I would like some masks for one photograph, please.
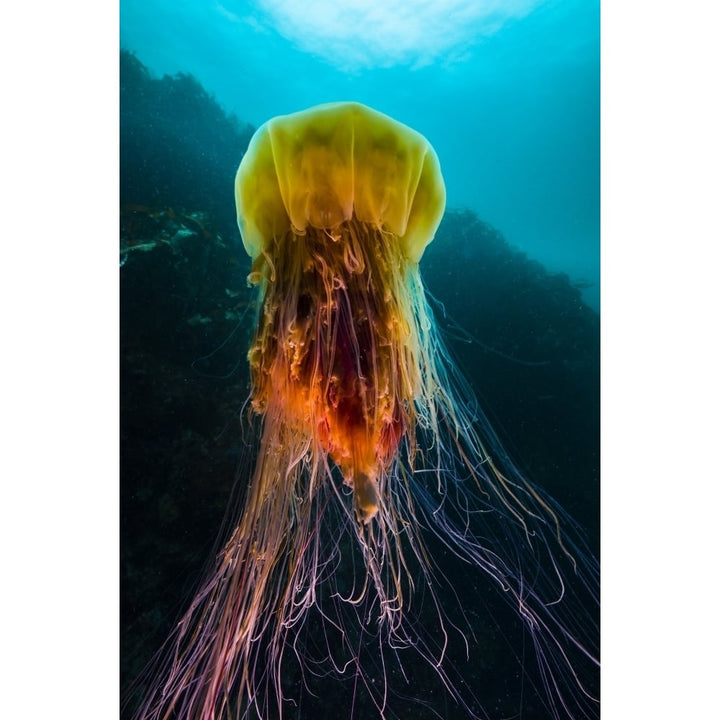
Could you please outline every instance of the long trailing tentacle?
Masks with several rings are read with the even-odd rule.
[[[448,596],[457,593],[435,557],[438,545],[472,568],[478,568],[522,622],[531,640],[552,717],[595,717],[598,705],[577,669],[578,658],[597,663],[596,630],[593,605],[597,603],[597,566],[580,544],[564,531],[572,525],[560,508],[519,474],[504,452],[449,357],[426,300],[417,264],[406,260],[387,232],[353,219],[332,234],[308,228],[303,235],[290,231],[272,241],[278,245],[256,262],[250,279],[261,286],[258,326],[249,354],[253,376],[252,409],[262,420],[262,439],[243,514],[217,559],[216,567],[174,633],[167,662],[137,717],[145,719],[251,717],[280,718],[292,694],[283,683],[292,659],[306,687],[316,675],[356,673],[381,718],[390,716],[385,652],[398,659],[412,647],[428,662],[470,717],[485,717],[483,709],[460,688],[447,653],[450,636],[466,634],[444,609]],[[437,638],[430,640],[418,625],[429,611],[436,619]],[[377,646],[375,657],[361,646],[360,639]],[[320,632],[303,642],[310,624]]]

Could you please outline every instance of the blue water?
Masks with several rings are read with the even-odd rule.
[[[598,311],[600,302],[600,19],[599,0],[534,0],[417,2],[394,0],[233,0],[211,3],[202,0],[122,0],[120,8],[121,47],[130,50],[156,75],[192,73],[225,110],[256,126],[276,115],[292,112],[323,102],[358,99],[424,133],[439,154],[447,187],[449,208],[468,208],[501,231],[509,242],[553,271],[566,272],[583,290],[584,300]]]

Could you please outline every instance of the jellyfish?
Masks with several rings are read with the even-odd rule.
[[[258,434],[256,464],[245,490],[244,506],[203,584],[169,639],[137,719],[281,718],[312,678],[349,677],[364,688],[378,717],[394,717],[389,661],[413,650],[425,661],[458,704],[458,716],[489,717],[490,713],[457,676],[447,654],[451,638],[466,636],[443,608],[455,590],[437,559],[437,546],[461,560],[470,571],[482,574],[522,624],[531,643],[546,699],[547,717],[596,717],[598,701],[579,666],[597,664],[597,566],[560,507],[521,475],[503,449],[454,364],[440,334],[422,282],[418,263],[440,224],[445,205],[445,188],[437,155],[425,136],[363,104],[330,103],[270,120],[256,131],[236,173],[235,192],[239,229],[252,263],[248,281],[257,293],[257,321],[247,358],[252,372],[248,410]],[[424,638],[425,616],[434,616],[435,639]],[[293,682],[287,682],[289,664],[296,668]]]

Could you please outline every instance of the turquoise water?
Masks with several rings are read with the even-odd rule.
[[[356,100],[375,107],[426,135],[439,154],[448,191],[448,208],[468,208],[503,233],[508,242],[553,271],[567,273],[590,306],[599,311],[600,256],[600,13],[598,0],[567,0],[492,2],[435,2],[292,0],[232,1],[209,3],[196,0],[122,0],[120,8],[120,46],[133,52],[155,75],[191,73],[227,111],[256,126],[274,116],[329,101]]]

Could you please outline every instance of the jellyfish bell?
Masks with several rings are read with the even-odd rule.
[[[420,289],[417,262],[433,237],[444,212],[445,189],[437,156],[426,139],[410,128],[358,103],[332,103],[271,120],[256,132],[238,169],[235,186],[238,221],[245,248],[254,260],[250,280],[261,285],[263,309],[250,355],[253,378],[253,404],[260,412],[277,414],[306,436],[316,451],[322,449],[342,471],[346,484],[353,488],[357,517],[367,524],[377,513],[380,505],[378,486],[392,461],[401,438],[415,426],[414,401],[422,392],[421,350],[412,293]]]
[[[272,119],[256,131],[236,174],[235,194],[241,238],[253,264],[247,280],[259,289],[257,322],[248,355],[251,372],[250,406],[259,430],[256,465],[248,483],[242,511],[213,568],[169,640],[155,678],[137,714],[137,719],[281,717],[290,697],[284,682],[289,659],[297,664],[306,687],[310,678],[353,673],[381,717],[392,717],[387,662],[405,649],[416,649],[460,706],[459,712],[470,717],[487,717],[473,699],[466,700],[446,658],[450,635],[458,627],[447,619],[443,605],[458,594],[433,557],[426,535],[486,577],[531,637],[549,717],[595,717],[598,703],[577,664],[597,665],[596,630],[597,566],[574,536],[565,532],[563,511],[519,474],[505,454],[448,355],[427,302],[418,264],[444,213],[445,189],[437,156],[423,135],[359,103],[335,103]],[[425,620],[409,614],[433,612],[440,639],[427,640]],[[361,660],[365,643],[376,643],[371,672]],[[312,642],[302,642],[300,633],[313,622]]]
[[[239,227],[245,248],[252,259],[268,248],[271,239],[293,229],[302,235],[308,226],[331,231],[354,219],[393,233],[408,260],[417,263],[439,226],[445,208],[445,188],[437,156],[431,145],[421,134],[383,114],[359,103],[327,103],[301,112],[273,118],[256,131],[240,164],[235,181],[235,195]]]

